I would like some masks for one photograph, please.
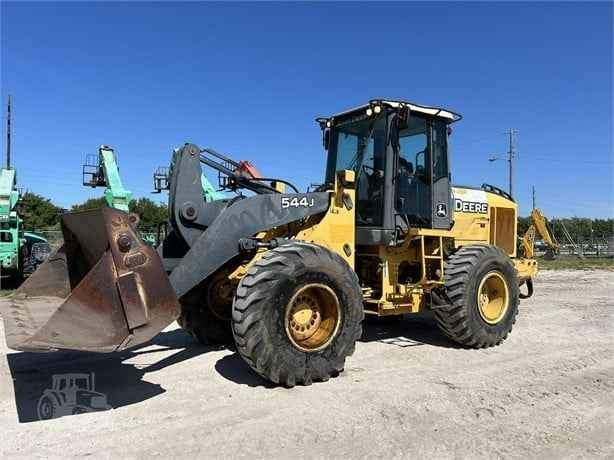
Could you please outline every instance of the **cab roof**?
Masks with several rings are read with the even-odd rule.
[[[320,123],[345,115],[356,112],[371,109],[373,110],[376,106],[386,106],[397,109],[406,105],[412,112],[416,112],[444,119],[449,123],[455,122],[462,119],[461,115],[449,109],[439,107],[429,106],[401,100],[379,99],[371,99],[368,103],[333,115],[327,118],[319,118],[315,119]]]

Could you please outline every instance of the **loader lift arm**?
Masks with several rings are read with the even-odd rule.
[[[211,225],[221,212],[235,201],[245,197],[240,193],[240,189],[246,189],[258,195],[280,195],[284,189],[277,184],[286,184],[298,194],[297,188],[284,180],[262,178],[253,165],[246,161],[237,162],[210,148],[201,148],[193,144],[185,144],[182,148],[177,149],[174,153],[168,178],[169,202],[169,220],[171,225],[190,248],[204,230]],[[201,163],[219,172],[220,187],[225,190],[233,191],[238,193],[237,199],[216,200],[208,202],[202,198],[202,189],[201,185],[202,171]]]
[[[256,193],[278,193],[282,192],[273,183],[284,184],[291,188],[296,193],[300,192],[294,185],[287,181],[276,178],[264,178],[256,168],[248,161],[244,160],[237,162],[218,152],[211,148],[204,148],[200,150],[200,162],[218,171],[220,185],[223,189],[236,190],[243,187]]]
[[[549,248],[549,255],[552,257],[559,252],[559,246],[548,228],[546,219],[540,209],[534,208],[531,214],[531,224],[523,236],[522,243],[525,258],[534,258],[534,243],[536,234],[539,234]]]
[[[263,193],[280,193],[282,189],[268,183],[285,184],[297,193],[300,191],[292,184],[281,179],[264,178],[251,162],[244,160],[236,161],[211,148],[202,148],[199,153],[199,162],[218,172],[218,180],[220,189],[234,191],[244,188],[258,194]],[[176,149],[170,168],[158,167],[153,175],[154,193],[159,193],[164,190],[170,190],[171,175],[177,161],[177,157],[180,153],[180,149]],[[224,194],[214,188],[203,172],[201,172],[200,181],[205,202],[209,203],[218,200],[223,200],[227,198]]]
[[[173,267],[170,277],[171,284],[178,297],[182,296],[230,259],[239,254],[238,242],[243,238],[249,238],[262,231],[300,220],[313,215],[324,213],[329,207],[330,193],[326,192],[306,194],[285,194],[269,183],[269,179],[254,177],[254,173],[241,173],[240,164],[211,149],[203,149],[193,144],[186,144],[175,153],[169,179],[169,222],[173,230],[169,240],[179,237],[185,244],[185,252],[178,255],[171,250],[178,245],[166,241],[157,249],[163,259],[181,258],[179,264]],[[230,190],[246,189],[257,195],[230,200],[220,200],[208,203],[203,200],[200,184],[201,163],[215,169],[228,179],[226,188]],[[308,206],[282,206],[283,198],[307,199]]]
[[[163,191],[168,191],[170,187],[169,180],[170,171],[169,167],[158,167],[153,174],[154,193],[160,193]],[[204,173],[201,173],[201,184],[205,202],[210,202],[218,200],[222,200],[226,198],[226,196],[215,188],[207,178]]]
[[[132,199],[132,193],[124,187],[120,176],[115,154],[112,148],[103,145],[99,147],[97,159],[95,155],[88,155],[83,166],[83,185],[93,187],[106,187],[104,196],[108,206],[122,211],[129,212],[129,204]]]

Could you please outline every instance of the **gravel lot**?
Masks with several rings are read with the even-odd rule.
[[[9,351],[0,337],[0,457],[127,457],[174,456],[309,458],[336,457],[469,457],[473,458],[514,457],[614,457],[614,271],[543,271],[536,281],[536,296],[522,302],[518,321],[508,341],[493,350],[461,350],[441,336],[430,317],[407,318],[392,324],[370,324],[341,376],[328,382],[290,389],[271,387],[250,372],[233,350],[200,347],[174,326],[161,333],[149,347],[113,355],[67,353],[31,354]],[[51,375],[70,372],[95,373],[96,390],[105,393],[113,409],[38,422],[36,408],[38,399],[51,382]]]

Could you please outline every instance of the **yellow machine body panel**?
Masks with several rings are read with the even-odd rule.
[[[482,243],[492,244],[501,248],[511,257],[516,257],[517,206],[514,202],[494,193],[481,190],[457,187],[453,187],[454,200],[455,204],[454,223],[451,233],[457,247],[469,244]]]
[[[499,246],[512,258],[518,272],[519,281],[533,277],[537,271],[536,260],[517,257],[517,204],[503,196],[493,192],[465,187],[453,187],[454,203],[454,224],[451,229],[412,228],[401,244],[392,246],[356,247],[355,209],[353,205],[355,198],[353,171],[338,171],[328,211],[314,222],[306,221],[294,232],[294,238],[324,246],[340,255],[355,270],[361,270],[356,264],[358,258],[370,257],[381,266],[376,289],[364,288],[365,312],[381,315],[390,315],[419,312],[425,308],[426,294],[434,288],[444,284],[445,260],[445,250],[473,244],[487,244]],[[402,268],[407,262],[419,266],[420,276],[411,282],[400,281]],[[261,257],[260,252],[247,264],[229,277],[240,279],[249,265]],[[265,240],[278,236],[284,229],[275,229],[260,236]]]
[[[355,176],[354,171],[345,170],[337,173],[334,192],[331,197],[331,203],[328,211],[318,223],[302,230],[296,235],[296,239],[319,244],[339,254],[349,265],[353,270],[354,266],[355,234],[355,192],[354,188]]]
[[[498,246],[512,258],[520,281],[533,277],[537,272],[537,260],[517,257],[517,221],[518,207],[516,203],[496,193],[467,187],[453,187],[454,205],[454,224],[450,230],[442,229],[412,228],[404,242],[398,246],[381,246],[371,255],[381,262],[381,290],[377,290],[375,297],[366,300],[366,311],[382,315],[418,312],[425,307],[425,294],[435,287],[443,284],[445,268],[445,250],[473,244],[486,244]],[[417,265],[420,270],[420,277],[410,282],[401,282],[401,266],[409,262]]]
[[[454,225],[450,230],[428,229],[414,228],[409,233],[418,236],[440,236],[446,238],[453,238],[455,248],[471,244],[492,244],[501,248],[512,258],[516,256],[516,235],[517,204],[495,193],[477,189],[462,187],[452,187],[455,205],[454,214]]]

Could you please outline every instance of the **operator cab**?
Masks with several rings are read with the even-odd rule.
[[[356,238],[358,244],[389,244],[398,232],[406,233],[409,228],[451,229],[453,221],[453,206],[447,140],[450,124],[461,119],[461,116],[449,110],[401,101],[373,100],[366,105],[326,118],[316,119],[322,129],[324,146],[328,153],[325,183],[334,183],[335,173],[340,170],[353,170],[356,174]]]

